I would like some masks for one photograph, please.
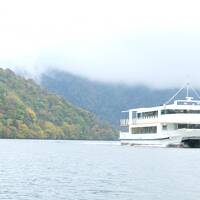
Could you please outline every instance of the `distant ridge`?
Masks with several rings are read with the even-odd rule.
[[[97,82],[93,81],[65,72],[57,70],[52,70],[44,73],[42,77],[42,85],[46,87],[50,90],[62,96],[67,99],[72,103],[78,106],[88,110],[96,114],[100,119],[110,123],[118,128],[121,111],[131,108],[151,106],[163,104],[167,100],[178,90],[176,89],[152,89],[145,86],[139,85],[133,86],[129,86],[121,84],[113,84]]]
[[[102,123],[92,114],[85,110],[76,107],[57,95],[53,94],[42,88],[32,80],[28,80],[20,76],[18,76],[12,71],[8,69],[5,70],[0,68],[0,138],[22,138],[45,139],[77,139],[100,140],[110,140],[117,139],[118,135],[108,124]]]

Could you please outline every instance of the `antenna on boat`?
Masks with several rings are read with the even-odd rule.
[[[184,84],[184,86],[179,89],[168,101],[163,105],[165,105],[169,104],[174,98],[175,100],[175,98],[186,86],[186,84]]]
[[[198,94],[197,90],[196,90],[191,86],[189,82],[186,83],[186,84],[175,93],[176,94],[172,96],[164,105],[166,105],[170,103],[174,98],[175,100],[175,98],[182,90],[186,88],[186,100],[188,100],[188,101],[192,99],[192,97],[189,97],[189,90],[191,89],[194,93],[198,99],[200,99],[200,95]]]
[[[190,84],[191,83],[187,82],[187,86],[186,90],[187,88],[186,99],[188,99],[189,95],[189,90]]]
[[[197,93],[197,89],[196,91],[191,85],[190,87],[195,94],[198,99],[200,99],[200,96],[198,92]]]

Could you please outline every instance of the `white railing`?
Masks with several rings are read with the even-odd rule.
[[[130,119],[121,119],[120,122],[120,126],[128,126],[132,124],[135,124],[136,123],[136,119],[128,120]]]
[[[149,117],[137,118],[137,119],[135,118],[131,120],[127,119],[121,119],[120,122],[120,126],[126,126],[133,125],[137,123],[139,124],[142,123],[153,123],[158,121],[158,117],[156,116],[153,116]]]
[[[120,122],[120,126],[129,126],[129,119],[121,119]]]
[[[137,121],[138,124],[143,123],[154,123],[158,121],[158,117],[156,116],[146,116],[144,117],[138,118]]]

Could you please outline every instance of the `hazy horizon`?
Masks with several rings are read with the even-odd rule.
[[[198,75],[200,63],[200,27],[199,22],[200,18],[200,14],[198,9],[200,4],[198,1],[189,1],[171,0],[166,2],[155,0],[150,1],[146,0],[136,1],[127,0],[123,1],[105,0],[101,1],[87,0],[84,1],[76,0],[68,2],[63,0],[43,1],[32,1],[18,0],[14,2],[9,1],[3,2],[0,11],[0,23],[1,27],[0,38],[0,66],[7,67],[20,71],[24,71],[31,76],[36,77],[49,68],[55,68],[86,77],[93,80],[116,83],[125,83],[130,85],[141,84],[156,88],[180,87],[188,80],[196,87],[200,87],[200,81]]]

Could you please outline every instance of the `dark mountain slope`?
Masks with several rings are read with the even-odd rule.
[[[46,72],[42,77],[42,84],[50,90],[62,96],[67,99],[74,104],[90,111],[94,113],[102,120],[109,122],[117,127],[119,123],[120,116],[120,112],[127,109],[132,108],[140,107],[157,105],[162,104],[168,100],[178,89],[170,89],[156,90],[143,86],[132,86],[102,83],[88,80],[88,79],[73,75],[69,73],[54,70]]]

